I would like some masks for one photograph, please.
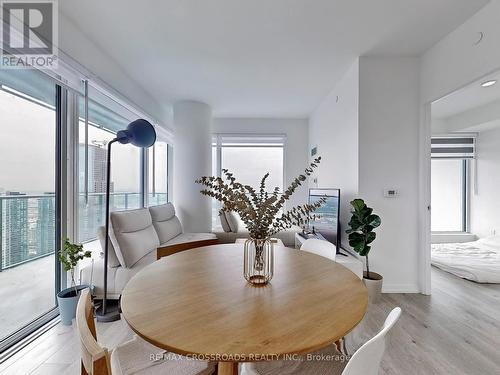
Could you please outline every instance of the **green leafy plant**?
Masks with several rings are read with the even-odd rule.
[[[349,244],[353,249],[355,251],[361,255],[366,257],[366,266],[367,272],[366,277],[370,280],[370,274],[368,256],[371,249],[370,245],[376,238],[376,234],[373,230],[381,225],[381,220],[379,216],[373,213],[373,209],[367,206],[363,199],[355,199],[349,203],[352,205],[352,216],[348,224],[350,228],[345,232],[348,234]]]
[[[60,252],[58,257],[63,266],[63,267],[66,272],[71,271],[71,285],[74,289],[75,295],[79,292],[77,291],[75,279],[75,268],[80,260],[91,257],[91,251],[83,251],[83,245],[79,244],[74,244],[70,242],[68,238],[65,238],[63,247]]]
[[[282,195],[278,187],[274,188],[273,193],[266,192],[266,180],[269,176],[269,172],[265,174],[261,181],[258,189],[251,186],[239,183],[232,173],[225,169],[223,171],[224,178],[218,177],[202,177],[195,182],[207,187],[201,190],[201,194],[211,197],[223,203],[222,211],[233,211],[239,214],[253,239],[266,239],[279,232],[290,228],[294,225],[303,225],[307,222],[316,218],[314,211],[320,207],[327,199],[323,197],[313,204],[306,204],[294,207],[280,215],[285,202],[291,197],[298,187],[304,183],[321,161],[321,157],[318,157],[305,169],[304,173],[296,177]]]

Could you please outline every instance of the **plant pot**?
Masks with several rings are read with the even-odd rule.
[[[75,288],[73,287],[65,289],[57,293],[57,298],[60,316],[62,324],[68,326],[72,325],[72,319],[76,317],[76,310],[80,295],[82,290],[89,288],[85,285],[80,285],[76,287],[77,292],[75,295]]]
[[[363,281],[368,291],[369,303],[377,303],[380,299],[383,281],[383,277],[379,274],[371,271],[370,274],[370,278],[367,278],[367,274],[365,271],[363,274]]]

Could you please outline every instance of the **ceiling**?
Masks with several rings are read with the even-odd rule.
[[[445,119],[459,114],[491,103],[500,100],[500,72],[497,72],[481,79],[437,101],[432,104],[432,118]],[[482,87],[481,84],[490,80],[498,80],[497,84],[489,87]]]
[[[104,51],[134,80],[165,106],[179,99],[201,100],[211,105],[216,117],[307,117],[334,86],[337,81],[359,55],[419,55],[462,23],[488,2],[488,0],[376,0],[213,0],[207,1],[185,0],[105,0],[65,0],[59,2],[60,11],[93,42]]]

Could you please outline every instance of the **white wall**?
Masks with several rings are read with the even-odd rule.
[[[211,109],[207,104],[193,101],[182,101],[174,103],[173,115],[175,130],[175,147],[173,155],[174,160],[173,173],[174,171],[173,202],[176,207],[176,211],[183,226],[184,232],[211,232],[211,200],[207,197],[200,194],[201,186],[194,182],[201,177],[211,175],[211,139],[210,132],[212,117]]]
[[[357,60],[345,74],[335,87],[311,115],[309,123],[309,149],[318,146],[318,153],[322,158],[322,162],[315,175],[318,180],[317,186],[310,181],[310,187],[337,188],[341,189],[341,212],[340,216],[341,230],[341,238],[343,246],[347,246],[347,238],[344,232],[350,219],[350,210],[349,203],[358,193],[358,106],[359,84],[359,65]]]
[[[500,68],[500,49],[497,44],[500,39],[500,23],[497,18],[500,13],[500,0],[493,0],[462,25],[444,38],[422,56],[421,61],[420,82],[421,114],[420,141],[420,170],[419,228],[420,232],[419,251],[420,256],[419,264],[422,275],[420,288],[425,293],[430,293],[430,247],[426,246],[430,241],[430,212],[426,209],[430,204],[430,128],[428,123],[430,116],[430,102],[438,99]],[[478,37],[478,32],[484,32],[484,38],[480,44],[474,46],[474,42]]]
[[[381,217],[382,223],[370,254],[371,265],[373,270],[384,275],[384,292],[419,292],[418,255],[418,181],[419,149],[418,145],[419,123],[419,62],[417,58],[389,58],[361,57],[359,64],[359,194]],[[387,187],[399,190],[399,196],[395,198],[385,198],[382,193]]]
[[[343,194],[342,224],[344,230],[350,217],[348,202],[358,196],[364,199],[382,219],[382,225],[378,231],[378,237],[374,243],[370,257],[372,270],[384,274],[384,292],[419,292],[418,255],[418,172],[419,88],[419,62],[417,58],[388,58],[360,57],[333,90],[313,113],[310,120],[310,146],[316,145],[325,162],[317,175],[319,186],[341,187]],[[388,188],[396,188],[400,194],[397,198],[384,198],[383,191]],[[343,246],[347,242],[344,235]]]
[[[500,178],[500,129],[490,130],[491,131],[480,132],[476,141],[477,165],[476,169],[477,177],[477,193],[471,192],[471,210],[470,214],[471,226],[471,232],[480,237],[484,237],[492,235],[494,230],[495,234],[500,234],[500,198],[499,194]]]
[[[245,133],[268,134],[286,134],[287,140],[285,155],[285,186],[298,175],[303,173],[309,161],[308,156],[308,121],[304,119],[280,119],[258,118],[214,118],[212,124],[212,133]],[[287,204],[287,208],[306,203],[308,199],[308,191],[306,185],[297,190]]]

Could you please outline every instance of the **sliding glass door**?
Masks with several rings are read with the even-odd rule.
[[[58,221],[56,185],[58,166],[58,102],[61,92],[53,81],[39,73],[31,70],[1,71],[0,74],[0,239],[0,350],[17,340],[31,330],[44,323],[57,313],[55,295],[59,287],[56,256],[58,242],[56,238]]]
[[[28,335],[58,314],[55,294],[68,283],[56,255],[60,248],[61,237],[69,237],[72,242],[81,243],[97,257],[101,250],[96,238],[98,227],[104,225],[105,206],[107,146],[119,130],[125,129],[130,122],[142,116],[117,102],[108,95],[93,89],[85,104],[85,89],[67,80],[58,81],[37,70],[0,70],[0,361],[5,350]],[[145,150],[129,145],[117,144],[113,145],[111,180],[111,210],[127,210],[164,203],[168,200],[168,163],[172,148],[167,142],[168,137],[159,137],[153,149]],[[78,266],[84,266],[92,260],[84,260]]]
[[[116,132],[125,128],[132,119],[127,119],[93,100],[88,100],[88,122],[85,121],[85,103],[84,98],[80,96],[79,105],[78,146],[78,241],[83,244],[96,240],[98,228],[104,225],[105,211],[107,144],[116,137]],[[142,185],[142,158],[141,149],[128,144],[125,145],[117,143],[113,145],[110,192],[111,191],[110,207],[111,211],[136,209],[143,206]]]

